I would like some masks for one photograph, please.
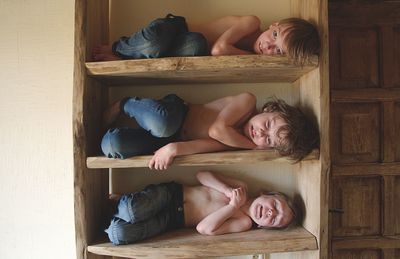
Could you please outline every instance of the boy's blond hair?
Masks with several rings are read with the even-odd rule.
[[[278,191],[268,191],[262,190],[260,195],[271,196],[275,196],[279,197],[286,202],[292,214],[292,219],[286,226],[278,227],[264,227],[262,228],[275,229],[287,229],[297,225],[301,223],[303,215],[298,205],[293,202],[293,200],[289,198],[286,194]]]
[[[320,51],[321,46],[319,34],[317,28],[311,23],[303,19],[297,18],[287,18],[279,21],[279,25],[284,25],[288,28],[284,31],[285,35],[285,42],[288,50],[287,53],[290,59],[296,64],[303,65],[308,62],[313,55],[318,55]]]

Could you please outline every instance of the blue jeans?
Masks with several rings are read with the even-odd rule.
[[[126,115],[135,120],[141,128],[134,129],[125,127],[109,129],[103,137],[101,144],[102,151],[108,158],[118,158],[122,159],[133,156],[138,155],[152,154],[156,150],[169,143],[178,141],[180,138],[180,130],[184,122],[188,108],[182,99],[173,94],[170,94],[159,100],[135,97],[126,98],[121,101],[121,111]]]
[[[120,199],[118,205],[116,214],[114,214],[109,227],[105,230],[111,242],[116,245],[133,243],[140,240],[174,229],[184,227],[183,194],[182,185],[174,182],[155,185],[148,185],[143,191],[124,195]]]
[[[185,19],[186,18],[169,14],[164,18],[159,18],[151,22],[148,26],[128,37],[122,37],[114,43],[112,48],[115,55],[125,59],[135,59],[154,58],[178,56],[201,56],[208,55],[208,42],[202,34],[188,31]]]

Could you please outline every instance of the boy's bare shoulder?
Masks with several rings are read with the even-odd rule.
[[[194,31],[202,33],[212,45],[223,33],[233,26],[239,24],[251,24],[257,27],[261,23],[260,19],[256,16],[252,15],[241,16],[233,15],[225,16],[203,23],[199,24],[193,24],[189,23],[188,25],[190,31]]]

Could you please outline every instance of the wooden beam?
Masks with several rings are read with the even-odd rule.
[[[244,164],[250,164],[269,161],[284,162],[293,162],[285,157],[280,156],[275,150],[245,150],[243,151],[231,151],[211,153],[197,154],[182,156],[175,158],[173,165],[184,166],[218,165],[224,165],[241,163]],[[122,168],[143,167],[147,167],[152,156],[137,156],[121,160],[122,159],[114,159],[103,156],[99,156],[95,157],[87,157],[87,167],[92,169],[99,168]],[[319,150],[315,150],[303,160],[314,160],[319,158]]]
[[[400,244],[398,235],[393,237],[371,237],[349,238],[334,238],[332,241],[332,250],[351,249],[383,249],[400,248]]]
[[[400,175],[400,163],[363,163],[365,164],[351,165],[332,165],[332,177],[347,176],[357,176],[380,175]]]
[[[318,249],[315,237],[302,227],[296,227],[288,230],[272,230],[260,229],[237,233],[215,236],[206,236],[198,234],[194,229],[183,229],[164,234],[155,238],[149,239],[135,244],[115,246],[110,243],[104,243],[88,246],[88,251],[96,254],[134,258],[200,258],[220,256],[231,256],[294,251],[313,250]]]
[[[96,62],[86,62],[87,73],[96,78],[101,79],[109,85],[129,85],[183,83],[227,83],[242,82],[246,83],[263,82],[293,82],[301,76],[316,68],[318,64],[318,58],[314,57],[310,63],[302,67],[292,64],[287,57],[270,56],[260,55],[240,55],[236,56],[216,56],[194,57],[175,57],[152,59],[124,60],[118,61]]]
[[[397,89],[367,89],[356,89],[336,90],[332,90],[331,93],[332,102],[378,102],[378,101],[382,102],[386,102],[399,101],[400,99],[400,91],[397,87]]]

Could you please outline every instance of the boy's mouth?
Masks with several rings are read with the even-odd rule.
[[[263,206],[259,205],[259,207],[257,209],[257,218],[260,219],[262,218],[262,212]]]

